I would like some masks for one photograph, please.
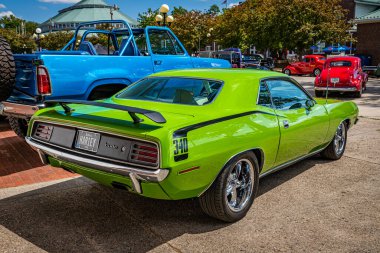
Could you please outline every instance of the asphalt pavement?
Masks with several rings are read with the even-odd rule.
[[[217,221],[203,214],[196,200],[172,201],[165,201],[142,198],[121,190],[107,188],[82,177],[46,182],[0,190],[0,252],[200,252],[380,252],[380,246],[380,89],[380,79],[371,79],[366,93],[359,99],[344,96],[339,98],[357,102],[360,110],[360,121],[349,131],[347,147],[343,158],[337,161],[328,161],[316,156],[296,164],[279,172],[266,177],[260,181],[259,194],[254,204],[245,218],[235,224],[228,224]],[[312,89],[313,77],[294,77],[308,89]]]

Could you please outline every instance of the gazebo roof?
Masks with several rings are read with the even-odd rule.
[[[110,10],[114,6],[108,5],[104,0],[82,0],[76,4],[61,10],[60,10],[58,14],[44,22],[43,24],[50,24],[51,22],[58,23],[78,23],[99,20],[107,20],[111,19]],[[118,10],[113,10],[113,20],[124,20],[132,25],[137,25],[138,23],[136,20],[124,14]]]

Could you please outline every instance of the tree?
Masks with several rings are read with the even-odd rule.
[[[156,24],[155,18],[158,13],[159,13],[158,9],[154,10],[150,9],[152,8],[147,8],[149,9],[145,12],[141,13],[138,14],[138,18],[137,19],[139,23],[140,27],[144,28],[147,26],[151,26]]]
[[[184,15],[189,11],[187,10],[181,6],[177,7],[174,7],[172,13],[173,16],[177,16]]]
[[[16,29],[0,29],[0,35],[6,39],[10,45],[13,53],[21,53],[30,52],[35,49],[36,49],[36,44],[34,40],[28,35],[23,35],[16,33]]]
[[[58,32],[54,32],[47,34],[44,38],[40,40],[41,47],[44,49],[49,50],[59,50],[63,48],[70,40],[74,35],[75,34],[73,32],[61,31]]]
[[[207,14],[216,15],[218,15],[220,13],[220,9],[218,5],[214,4],[211,6],[210,5],[209,11],[208,9]]]
[[[209,32],[209,29],[213,26],[215,18],[212,15],[195,10],[194,10],[181,14],[175,14],[173,24],[171,28],[173,31],[181,41],[187,50],[187,51],[192,52],[199,51],[199,45],[201,48],[210,42],[210,38],[206,36]]]

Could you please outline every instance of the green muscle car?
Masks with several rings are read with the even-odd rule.
[[[46,108],[37,112],[31,120],[26,140],[39,154],[43,162],[77,173],[106,185],[127,190],[146,197],[173,200],[198,197],[203,211],[211,216],[224,221],[233,222],[243,218],[252,204],[257,192],[260,178],[319,152],[323,157],[334,160],[341,158],[345,149],[348,129],[357,121],[358,109],[355,103],[312,98],[296,81],[284,74],[257,70],[198,69],[194,70],[173,70],[152,75],[135,83],[108,99],[100,101],[86,101],[64,100],[46,102]]]

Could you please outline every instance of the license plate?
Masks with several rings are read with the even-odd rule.
[[[75,147],[83,150],[94,152],[97,152],[100,140],[100,134],[87,131],[79,130],[78,131]]]
[[[331,78],[331,82],[334,83],[338,83],[340,79],[338,78]]]

